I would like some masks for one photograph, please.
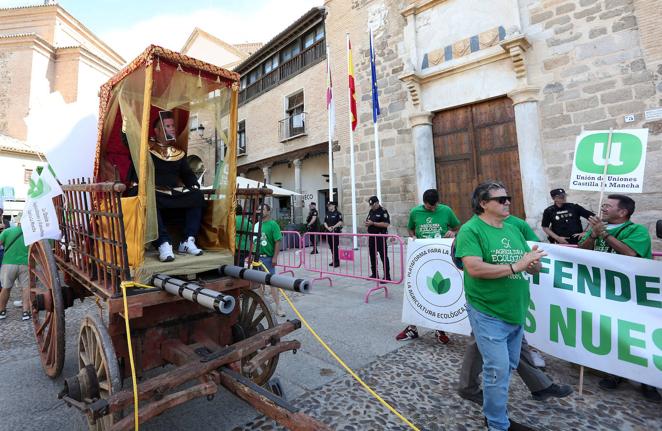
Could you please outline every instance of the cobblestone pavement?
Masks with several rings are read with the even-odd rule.
[[[0,323],[0,365],[9,362],[34,356],[38,354],[35,341],[32,321],[21,321],[22,308],[13,306],[13,301],[20,300],[20,289],[13,289],[7,307],[7,318]],[[80,321],[87,312],[97,312],[98,308],[93,300],[87,299],[82,304],[77,299],[74,307],[65,310],[65,318],[66,350],[74,352],[77,348],[76,344]]]
[[[360,339],[365,351],[380,351],[372,344],[396,344],[363,362],[356,343],[348,344],[346,328],[336,322],[342,333],[331,344],[345,352],[339,352],[368,384],[421,430],[483,430],[480,407],[458,397],[455,388],[467,338],[451,334],[451,343],[445,346],[438,344],[429,331],[419,339],[400,344],[392,340],[397,328],[402,293],[396,286],[392,299],[383,299],[379,293],[366,305],[356,308],[360,314],[353,313],[351,320],[358,323],[363,333],[351,333],[356,337],[366,337],[366,333],[372,333],[373,337]],[[304,346],[299,354],[285,356],[276,374],[288,382],[286,390],[294,398],[289,400],[304,412],[329,425],[332,429],[350,431],[406,430],[406,426],[393,414],[389,412],[348,376],[332,365],[332,361],[306,334],[299,334]],[[517,375],[512,378],[509,409],[513,418],[541,430],[662,430],[662,405],[644,401],[635,384],[625,384],[616,392],[605,392],[597,387],[599,376],[586,372],[584,393],[581,397],[576,393],[562,400],[535,401]],[[20,321],[21,309],[12,307],[10,302],[7,320],[0,322],[0,380],[11,379],[6,373],[23,370],[26,380],[37,386],[29,391],[15,387],[9,409],[34,403],[22,412],[0,408],[0,429],[52,429],[48,424],[64,429],[81,430],[86,427],[82,416],[54,399],[63,378],[53,381],[33,373],[40,368],[33,358],[37,355],[31,322]],[[254,410],[225,396],[221,396],[211,404],[205,400],[195,400],[149,422],[143,429],[227,429],[235,431],[282,430],[278,425],[264,417],[257,417]],[[321,285],[314,295],[292,295],[293,299],[311,320],[315,320],[312,310],[305,311],[306,303],[323,302],[330,307],[341,298],[352,296],[351,304],[361,304],[362,292],[353,281],[340,279],[331,289]],[[67,353],[65,376],[75,373],[75,352],[79,321],[87,312],[98,312],[94,301],[87,300],[66,311]],[[557,383],[568,383],[577,389],[578,367],[546,355],[547,371]],[[236,416],[233,425],[221,426],[218,415],[228,412]],[[314,323],[318,329],[329,331],[329,316]],[[292,382],[307,382],[293,390]],[[18,299],[18,290],[14,290],[11,301]],[[2,391],[13,390],[1,382]],[[20,364],[27,361],[33,362],[23,369]],[[333,312],[349,311],[342,308],[333,308]],[[365,327],[368,321],[374,323],[374,328]],[[297,365],[288,371],[287,362]],[[287,309],[289,318],[295,317]]]
[[[445,346],[438,344],[430,333],[391,353],[387,354],[358,372],[359,376],[397,410],[422,430],[484,430],[481,407],[459,397],[455,390],[467,337],[453,334],[451,343]],[[598,387],[599,376],[586,372],[583,396],[574,393],[563,399],[551,399],[545,402],[535,401],[516,373],[511,381],[509,412],[512,418],[540,430],[626,430],[649,431],[662,429],[662,405],[643,400],[637,385],[624,384],[617,392],[605,392]],[[348,375],[340,378],[300,397],[292,403],[306,413],[322,421],[335,430],[351,431],[386,430],[407,430],[407,426],[374,399]],[[579,375],[579,367],[546,355],[547,372],[555,382],[572,384],[576,391]],[[232,431],[279,430],[284,429],[268,418],[262,417]]]

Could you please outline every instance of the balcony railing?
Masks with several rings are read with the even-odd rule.
[[[289,116],[279,121],[279,134],[280,142],[283,142],[298,136],[305,135],[306,133],[305,122],[306,112],[301,113]]]
[[[325,39],[321,39],[292,58],[280,64],[277,68],[262,76],[239,92],[239,105],[243,104],[274,87],[283,81],[301,72],[325,58]]]

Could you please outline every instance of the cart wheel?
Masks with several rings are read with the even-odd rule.
[[[65,356],[65,320],[64,307],[58,269],[49,242],[45,239],[30,245],[29,252],[28,266],[29,272],[29,289],[33,327],[43,369],[49,378],[55,378],[59,376],[63,368]]]
[[[120,373],[114,346],[106,328],[99,316],[92,314],[87,314],[81,323],[78,344],[78,352],[79,370],[91,364],[96,371],[98,381],[100,398],[107,399],[113,394],[119,391],[121,386]],[[107,415],[98,419],[94,423],[88,418],[89,430],[107,430],[120,419],[121,415],[117,413]]]
[[[241,291],[239,298],[240,309],[238,322],[232,327],[233,337],[235,342],[248,338],[260,332],[275,326],[276,322],[272,314],[270,309],[261,296],[255,291],[246,289]],[[244,357],[241,362],[242,368],[242,374],[249,378],[256,384],[261,386],[267,383],[275,371],[278,361],[279,356],[276,356],[266,361],[253,373],[243,373],[243,366],[259,352],[259,350],[254,354]]]

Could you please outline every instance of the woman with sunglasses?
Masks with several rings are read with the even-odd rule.
[[[503,222],[510,214],[511,197],[507,193],[503,182],[491,181],[479,185],[472,195],[472,205],[475,215],[461,227],[456,239],[456,257],[461,258],[464,268],[464,281],[468,315],[475,338],[483,360],[483,411],[490,430],[530,429],[509,420],[507,409],[509,383],[511,371],[518,367],[526,312],[529,302],[529,282],[523,275],[524,270],[531,274],[540,272],[540,259],[547,254],[535,246],[531,250],[522,234],[515,226]]]

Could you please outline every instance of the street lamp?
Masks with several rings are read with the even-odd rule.
[[[204,134],[205,128],[202,124],[199,124],[197,128],[197,132],[200,139],[202,139],[204,138]],[[208,143],[212,144],[211,143],[211,139],[210,138]]]

